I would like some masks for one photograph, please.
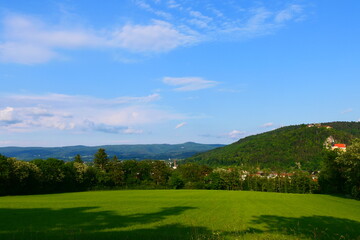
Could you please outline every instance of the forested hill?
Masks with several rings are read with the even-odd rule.
[[[49,158],[55,158],[63,160],[72,160],[76,154],[80,154],[84,161],[92,161],[96,152],[100,148],[104,148],[110,157],[115,155],[120,159],[135,159],[139,160],[146,159],[150,159],[165,160],[170,158],[183,159],[191,156],[197,153],[207,151],[225,145],[215,144],[202,144],[190,142],[182,144],[150,144],[128,145],[108,145],[91,147],[87,146],[50,147],[0,147],[0,154],[10,157],[15,157],[21,160],[30,160],[38,158],[46,159]]]
[[[275,130],[247,137],[229,145],[203,153],[197,154],[187,159],[186,161],[206,164],[214,166],[235,165],[241,165],[256,166],[274,168],[282,168],[280,169],[295,167],[297,162],[300,162],[302,168],[312,170],[319,169],[321,161],[325,158],[325,151],[324,144],[327,138],[332,136],[336,143],[342,143],[349,144],[353,138],[360,137],[360,122],[331,122],[313,125],[311,127],[307,124],[283,127]]]

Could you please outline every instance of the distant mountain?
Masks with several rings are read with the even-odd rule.
[[[274,168],[287,168],[296,166],[296,162],[300,163],[303,169],[319,169],[321,161],[326,157],[324,143],[331,135],[335,143],[342,143],[349,144],[354,137],[360,138],[360,122],[328,122],[330,123],[299,125],[284,127],[271,131],[247,137],[229,145],[202,153],[197,154],[187,159],[188,162],[195,162],[214,166],[239,165],[244,165],[265,167]]]
[[[21,160],[32,160],[38,158],[46,159],[49,158],[56,158],[64,160],[72,160],[76,154],[81,154],[83,161],[92,161],[94,155],[99,148],[104,148],[110,157],[115,155],[120,159],[135,159],[139,160],[146,159],[152,159],[163,160],[171,158],[180,159],[188,158],[197,153],[207,151],[215,148],[225,146],[220,144],[202,144],[190,142],[182,144],[151,144],[129,145],[107,145],[91,147],[85,146],[50,147],[0,147],[0,154],[10,157],[15,157]]]

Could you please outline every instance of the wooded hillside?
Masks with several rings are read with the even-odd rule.
[[[275,130],[243,138],[238,141],[227,146],[218,148],[204,153],[196,154],[185,161],[206,164],[213,166],[228,165],[247,165],[274,168],[286,168],[297,167],[296,163],[300,163],[303,169],[314,170],[318,170],[323,159],[326,157],[324,144],[327,138],[332,136],[336,143],[342,143],[349,144],[353,138],[360,137],[360,122],[329,122],[331,123],[314,124],[313,126],[306,124],[283,127]]]

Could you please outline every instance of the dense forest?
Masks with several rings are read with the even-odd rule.
[[[332,122],[328,123],[307,125],[298,125],[283,127],[275,130],[244,138],[232,144],[202,153],[197,154],[187,159],[186,162],[193,162],[215,166],[257,166],[261,168],[284,169],[292,169],[300,164],[302,169],[311,170],[319,170],[321,166],[321,162],[325,160],[327,156],[324,144],[327,138],[332,136],[336,143],[342,143],[349,144],[355,138],[360,137],[360,122]]]

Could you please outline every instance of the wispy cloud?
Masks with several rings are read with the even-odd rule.
[[[217,134],[204,134],[200,135],[201,137],[212,138],[225,139],[223,138],[229,139],[233,141],[233,140],[240,139],[240,138],[245,136],[246,134],[246,132],[238,130],[233,130],[231,131],[226,133],[215,135]]]
[[[344,110],[340,113],[342,114],[346,114],[354,111],[353,110],[352,108],[349,108]]]
[[[147,25],[133,24],[126,24],[117,28],[109,30],[100,30],[84,28],[79,27],[75,28],[64,27],[48,24],[38,19],[28,16],[12,14],[6,17],[3,22],[3,26],[4,30],[0,39],[0,61],[7,62],[25,64],[36,64],[46,62],[55,59],[63,59],[62,50],[89,49],[121,49],[133,52],[165,52],[181,46],[191,44],[197,41],[196,37],[181,31],[168,22],[158,20],[154,20]]]
[[[116,134],[142,134],[144,131],[140,129],[136,129],[129,127],[122,126],[116,125],[110,125],[102,123],[96,123],[89,120],[85,120],[81,126],[82,130],[87,131],[95,131],[107,133]]]
[[[192,36],[182,33],[169,23],[162,21],[153,21],[153,23],[148,25],[126,25],[121,28],[113,33],[113,37],[111,42],[114,46],[118,46],[125,49],[138,52],[159,52],[168,51],[178,47],[182,46],[196,42],[196,38]]]
[[[206,41],[234,41],[251,38],[273,33],[290,22],[295,22],[304,18],[304,7],[298,4],[289,4],[278,7],[266,7],[258,4],[244,8],[241,4],[231,1],[225,1],[215,4],[211,1],[206,1],[201,6],[190,1],[163,1],[133,0],[134,5],[139,8],[137,9],[151,14],[145,22],[137,23],[137,19],[132,19],[127,23],[115,26],[104,26],[98,28],[76,24],[72,26],[55,23],[48,23],[47,19],[36,18],[28,15],[14,14],[8,14],[2,20],[2,31],[0,35],[0,62],[6,62],[24,64],[35,64],[44,63],[56,59],[66,59],[70,51],[85,49],[108,51],[117,50],[135,54],[143,54],[167,52],[180,47],[193,45]],[[131,58],[118,58],[122,59],[133,59]],[[126,17],[131,19],[130,15]]]
[[[267,128],[275,126],[273,125],[275,124],[271,122],[267,122],[269,123],[266,123],[260,126],[263,128]]]
[[[245,132],[237,130],[234,130],[230,132],[225,135],[232,139],[238,139],[245,134]]]
[[[255,37],[270,34],[291,22],[296,22],[303,19],[305,15],[304,7],[299,4],[292,4],[287,2],[282,5],[273,5],[271,8],[264,3],[258,2],[254,4],[248,4],[232,1],[220,1],[205,0],[199,5],[191,1],[168,1],[158,2],[142,0],[143,6],[139,6],[148,11],[153,12],[156,17],[161,17],[161,15],[155,13],[157,9],[161,9],[165,14],[164,18],[170,21],[178,28],[183,28],[191,29],[192,32],[196,32],[202,41],[236,40]]]
[[[179,124],[175,126],[175,130],[176,129],[180,128],[186,125],[188,123],[186,122],[181,122],[183,123],[179,123]]]
[[[59,49],[71,49],[83,47],[94,47],[104,45],[106,40],[100,37],[88,30],[82,29],[73,29],[59,28],[55,26],[49,26],[37,19],[32,17],[12,14],[7,16],[3,21],[3,25],[4,31],[2,35],[0,46],[0,60],[3,62],[11,62],[25,64],[33,64],[45,62],[60,57]]]
[[[295,20],[299,20],[303,18],[301,17],[300,17],[303,11],[303,7],[299,5],[295,4],[293,4],[275,14],[275,22],[279,23],[283,23],[294,19],[295,17]]]
[[[0,130],[5,131],[34,131],[44,129],[73,130],[76,131],[97,131],[109,133],[136,134],[143,133],[142,127],[151,124],[156,124],[172,120],[177,120],[186,119],[186,116],[178,113],[170,112],[152,103],[161,97],[157,94],[153,94],[142,97],[122,97],[110,99],[97,98],[86,96],[76,96],[60,94],[48,94],[46,95],[18,95],[0,96]]]
[[[177,91],[192,91],[210,88],[216,86],[219,82],[207,80],[200,77],[164,77],[163,80],[164,83],[171,86],[175,86],[174,90]]]
[[[173,17],[171,15],[171,14],[164,11],[162,11],[152,7],[152,6],[145,1],[143,0],[136,0],[134,1],[136,5],[143,9],[160,17],[169,18]]]
[[[157,93],[146,96],[137,97],[125,96],[120,97],[111,99],[105,99],[90,97],[91,96],[71,95],[62,94],[50,93],[52,94],[40,95],[14,95],[6,96],[5,99],[11,100],[15,104],[19,102],[22,103],[26,102],[29,104],[47,103],[56,104],[72,105],[72,106],[88,104],[99,106],[99,105],[104,106],[127,104],[150,103],[158,100],[162,97]]]

